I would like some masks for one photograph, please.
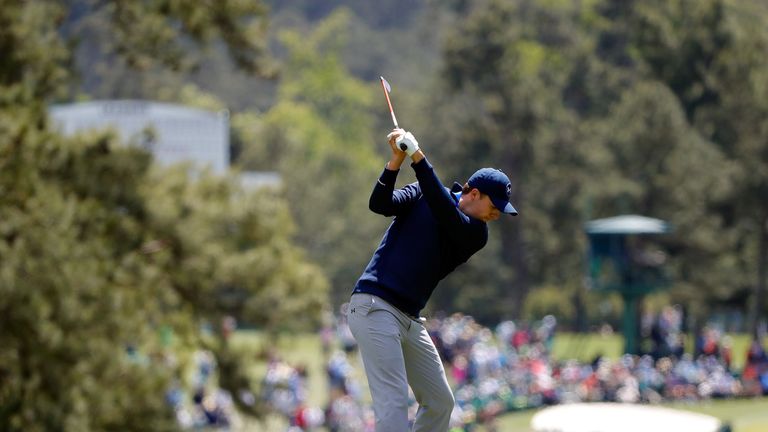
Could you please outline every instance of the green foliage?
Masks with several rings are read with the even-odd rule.
[[[712,64],[723,51],[733,44],[733,39],[726,27],[726,14],[725,3],[721,0],[694,1],[680,0],[668,2],[646,2],[637,7],[636,29],[633,35],[640,54],[654,75],[667,85],[680,99],[688,115],[691,116],[698,107],[716,102],[718,94],[708,84],[706,78]]]
[[[0,405],[6,408],[0,418],[3,430],[101,430],[115,426],[129,426],[125,421],[141,410],[147,424],[162,430],[173,429],[172,417],[162,397],[168,371],[151,369],[132,363],[125,353],[125,346],[150,341],[153,331],[149,324],[161,315],[151,300],[155,279],[137,249],[141,236],[142,204],[136,189],[149,165],[148,156],[129,149],[114,149],[108,137],[85,140],[64,141],[28,124],[26,133],[16,136],[4,135],[0,142],[19,140],[25,144],[13,150],[8,144],[2,146],[4,166],[12,165],[26,176],[18,185],[15,177],[3,176],[0,189],[15,192],[4,196],[0,211],[2,237],[0,241],[0,269],[2,293],[2,336],[3,382]]]
[[[263,71],[264,37],[267,10],[260,1],[231,0],[206,3],[181,0],[182,1],[137,3],[129,1],[117,1],[102,5],[90,4],[94,8],[93,12],[104,13],[117,36],[106,40],[114,42],[110,50],[121,55],[130,66],[145,69],[157,61],[179,68],[185,55],[184,40],[193,40],[200,43],[207,43],[219,38],[223,42],[238,65],[253,71]]]
[[[373,152],[371,105],[375,89],[348,75],[339,58],[348,14],[343,11],[330,16],[310,35],[287,33],[282,37],[291,54],[284,66],[277,104],[261,117],[253,115],[241,124],[249,127],[243,131],[252,141],[245,143],[240,163],[247,168],[277,167],[282,177],[286,196],[297,224],[297,240],[308,252],[311,259],[321,265],[331,280],[335,303],[347,296],[370,256],[375,241],[379,238],[385,220],[373,217],[368,210],[367,201],[374,181],[384,163]],[[382,137],[382,149],[387,148]]]
[[[389,126],[377,79],[380,74],[391,79],[399,120],[415,133],[444,182],[464,179],[481,166],[499,166],[513,178],[513,199],[522,215],[493,224],[488,246],[441,285],[429,307],[464,311],[489,324],[498,319],[556,312],[564,326],[616,320],[620,309],[616,298],[586,291],[582,283],[585,246],[582,224],[588,219],[630,212],[667,219],[676,229],[663,240],[675,282],[668,301],[682,302],[699,319],[720,305],[752,303],[752,322],[764,315],[768,256],[768,155],[765,139],[768,128],[768,11],[762,0],[538,1],[366,2],[132,1],[0,1],[0,238],[0,428],[10,430],[162,430],[174,427],[161,395],[174,370],[140,362],[125,353],[126,345],[154,355],[168,349],[156,333],[170,327],[176,337],[171,349],[184,351],[199,344],[196,334],[200,322],[218,323],[225,314],[264,328],[312,327],[330,295],[334,304],[344,301],[388,221],[369,214],[366,200],[388,150],[383,138]],[[115,145],[113,136],[102,134],[64,140],[49,134],[44,115],[46,103],[69,97],[142,97],[232,111],[234,153],[241,168],[280,171],[283,186],[275,190],[245,191],[236,181],[178,167],[167,171],[154,167],[146,154]],[[276,71],[264,48],[272,40],[285,61],[277,84],[254,80],[244,70],[269,78]],[[240,356],[219,350],[228,372],[222,382],[244,386]],[[267,2],[281,19],[279,32],[266,33]]]
[[[581,170],[585,165],[582,134],[573,114],[563,108],[561,97],[570,76],[571,58],[581,52],[582,39],[571,35],[566,23],[574,11],[560,8],[549,10],[535,2],[510,3],[498,1],[478,2],[465,22],[459,25],[447,40],[444,53],[445,65],[442,72],[444,92],[439,93],[430,104],[447,108],[436,113],[432,122],[444,126],[427,141],[440,143],[436,156],[442,164],[457,164],[461,171],[452,165],[452,172],[462,172],[464,179],[480,166],[495,166],[509,173],[513,181],[512,201],[522,207],[523,216],[491,227],[492,236],[504,246],[496,248],[495,256],[482,256],[494,264],[485,266],[494,270],[484,274],[507,314],[520,317],[526,295],[532,284],[545,283],[550,274],[554,282],[563,282],[581,269],[577,254],[581,239],[572,235],[579,230],[580,196],[583,182],[588,178]],[[542,20],[549,22],[554,33],[531,24]],[[479,272],[472,271],[471,280],[480,277]]]
[[[72,74],[67,68],[73,58],[70,45],[78,36],[76,22],[85,16],[114,30],[104,41],[131,66],[172,65],[186,54],[190,41],[207,42],[220,36],[242,66],[253,68],[262,57],[256,39],[242,26],[257,22],[261,3],[232,1],[209,4],[182,2],[2,2],[0,41],[6,55],[0,61],[0,312],[0,429],[10,431],[175,430],[178,426],[164,395],[170,382],[184,367],[172,360],[200,345],[199,326],[231,315],[254,325],[306,328],[316,325],[327,296],[327,280],[291,241],[293,226],[286,200],[274,190],[244,191],[235,176],[222,178],[181,166],[170,170],[153,166],[149,153],[117,144],[117,138],[105,132],[63,139],[49,131],[44,104],[65,92]],[[192,89],[180,95],[206,107],[219,102]],[[93,7],[94,15],[74,13]]]
[[[352,27],[358,54],[343,57],[355,72],[370,79],[396,62],[398,71],[422,71],[403,78],[409,91],[397,95],[396,104],[445,181],[465,178],[480,166],[499,166],[511,174],[521,216],[493,226],[489,246],[443,284],[431,304],[434,309],[463,309],[484,320],[523,313],[527,292],[549,286],[573,287],[577,320],[583,321],[595,304],[581,286],[585,245],[582,223],[589,219],[624,213],[646,214],[671,221],[676,231],[663,239],[675,283],[670,301],[682,302],[699,318],[720,304],[744,300],[744,292],[755,292],[753,318],[765,313],[764,298],[768,250],[765,167],[766,33],[768,14],[764,2],[719,0],[630,2],[603,0],[583,2],[478,0],[416,7],[410,17],[422,17],[415,29],[402,20],[396,36],[385,26],[375,25],[361,7],[353,7]],[[308,61],[321,47],[297,36],[287,37],[289,63],[302,66],[285,76],[298,84],[282,83],[281,99],[291,98],[297,108],[310,94],[324,121],[334,122],[335,109],[358,124],[359,118],[317,93],[330,82],[310,72],[314,67],[332,77],[331,67],[339,67],[337,56],[331,54],[326,62]],[[252,122],[253,135],[265,137],[254,160],[263,160],[284,150],[279,133],[264,122]],[[327,139],[308,110],[284,110],[282,116],[309,124],[319,142]],[[334,8],[298,3],[291,9],[304,17],[302,28]],[[432,40],[443,41],[439,71],[425,61]],[[342,47],[344,32],[329,32],[325,22],[316,33],[326,33],[324,46]],[[301,157],[313,159],[318,151],[309,145]],[[361,40],[381,42],[363,53]],[[403,34],[412,40],[408,47],[401,46]],[[290,5],[276,7],[285,16]],[[408,50],[423,46],[421,55]]]
[[[30,103],[57,94],[70,76],[70,72],[66,69],[69,56],[65,41],[59,36],[56,23],[60,21],[65,13],[65,8],[56,2],[19,2],[4,0],[0,4],[0,48],[4,54],[0,62],[0,101],[3,105],[14,102]]]
[[[766,108],[766,51],[768,36],[765,23],[768,16],[764,5],[759,2],[732,2],[717,0],[702,2],[680,1],[638,6],[636,39],[642,58],[650,68],[652,77],[670,88],[679,100],[691,125],[722,152],[723,157],[709,169],[730,182],[730,189],[716,188],[708,203],[709,219],[720,219],[708,225],[718,231],[697,229],[697,238],[709,242],[710,247],[702,250],[709,255],[710,261],[688,260],[686,272],[699,286],[705,278],[720,285],[719,289],[707,289],[721,299],[737,296],[739,291],[750,290],[754,292],[751,315],[753,327],[760,315],[765,314],[766,270],[768,259],[768,234],[765,198],[768,188],[765,172],[768,165],[765,142]],[[727,279],[717,277],[728,273]]]
[[[245,72],[252,80],[254,75],[267,78],[276,76],[277,67],[267,52],[268,9],[263,1],[243,0],[227,0],[211,2],[201,2],[184,0],[135,2],[127,0],[104,2],[92,0],[58,1],[28,2],[61,5],[64,10],[58,21],[60,31],[55,37],[72,46],[67,58],[83,79],[69,88],[69,95],[104,98],[154,98],[157,94],[170,89],[180,90],[184,83],[192,78],[196,70],[212,58],[231,66],[230,73]]]
[[[416,8],[411,16],[430,17],[416,25],[425,32],[418,41],[410,25],[391,35],[386,27],[364,25],[373,21],[358,8],[353,8],[353,34],[362,40],[379,40],[385,51],[378,69],[361,61],[376,61],[370,50],[343,58],[365,77],[398,63],[398,70],[420,70],[413,65],[430,54],[415,54],[402,46],[399,37],[410,34],[412,48],[434,38],[443,38],[442,69],[430,75],[411,73],[402,80],[414,91],[397,94],[398,108],[445,180],[464,179],[479,166],[497,165],[511,173],[515,189],[513,200],[523,209],[523,216],[491,227],[494,234],[487,248],[443,284],[431,305],[436,309],[462,309],[484,319],[521,314],[527,292],[542,286],[573,286],[582,279],[585,244],[581,226],[587,219],[630,212],[665,218],[675,225],[675,233],[664,240],[676,282],[672,300],[684,302],[697,314],[705,314],[712,300],[722,301],[760,284],[760,262],[762,216],[747,218],[743,215],[762,215],[763,198],[763,107],[766,11],[761,2],[626,2],[603,0],[584,2],[509,2],[479,0]],[[280,98],[299,102],[311,94],[324,120],[332,121],[335,109],[358,124],[358,118],[317,94],[331,81],[311,76],[313,67],[328,72],[339,59],[332,54],[325,63],[305,61],[324,48],[288,35],[289,62],[301,66],[285,77],[304,84],[283,85]],[[248,124],[253,137],[264,136],[262,145],[250,147],[251,161],[263,161],[285,150],[279,132],[254,116]],[[297,109],[280,115],[308,124],[319,141],[327,139],[308,110]],[[589,314],[595,303],[581,288],[575,288],[576,315]],[[296,3],[293,9],[305,13],[301,27],[311,26],[313,18],[326,15],[310,5]],[[343,31],[325,36],[324,46],[343,47]],[[310,160],[318,151],[310,145],[301,156]],[[276,8],[285,13],[290,7],[282,4]],[[326,23],[316,33],[328,32]]]
[[[300,250],[291,243],[293,226],[286,202],[276,191],[265,189],[249,192],[241,190],[234,179],[223,179],[205,174],[191,182],[184,166],[173,170],[157,170],[150,175],[147,191],[148,216],[154,233],[154,241],[160,242],[161,250],[153,254],[153,260],[167,277],[164,281],[180,297],[174,301],[192,306],[194,311],[216,323],[228,313],[248,323],[263,326],[292,326],[298,328],[319,322],[319,312],[326,296],[327,282],[315,266],[307,264]]]
[[[482,297],[494,293],[495,305],[482,311],[497,310],[499,302],[508,302],[502,309],[517,317],[528,290],[540,286],[571,286],[582,277],[584,245],[581,225],[586,219],[634,212],[672,221],[676,231],[665,239],[676,281],[673,299],[690,305],[697,315],[706,313],[708,301],[726,301],[746,287],[764,287],[764,271],[755,284],[764,245],[764,199],[749,208],[744,204],[764,195],[764,142],[758,138],[764,123],[764,69],[766,11],[754,2],[627,2],[603,1],[575,4],[556,2],[504,2],[489,0],[470,3],[468,18],[446,37],[441,91],[433,95],[426,105],[442,107],[429,121],[442,127],[425,142],[441,142],[436,159],[452,163],[451,172],[471,173],[478,165],[494,165],[510,171],[515,188],[513,196],[522,216],[500,228],[503,247],[494,247],[455,281],[444,282],[456,307],[475,307],[462,291],[469,288]],[[584,305],[588,297],[583,293],[573,298]],[[577,307],[577,315],[588,308]]]
[[[227,314],[246,322],[271,327],[312,328],[318,321],[328,286],[317,268],[308,264],[290,240],[292,226],[285,200],[272,191],[243,192],[233,179],[222,179],[202,174],[191,180],[187,169],[150,169],[149,156],[135,149],[116,146],[110,136],[80,137],[64,141],[41,130],[15,137],[7,136],[1,142],[23,141],[25,145],[12,154],[8,145],[2,147],[4,173],[23,172],[27,179],[3,175],[0,190],[8,191],[0,207],[0,261],[2,328],[3,384],[0,405],[9,408],[0,419],[4,430],[41,430],[166,429],[174,427],[164,399],[165,384],[175,369],[151,363],[145,367],[132,362],[125,349],[131,345],[141,352],[155,352],[159,344],[156,333],[161,326],[171,326],[182,338],[182,346],[196,343],[196,327],[202,318],[215,323]]]

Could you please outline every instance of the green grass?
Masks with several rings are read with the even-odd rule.
[[[565,333],[558,333],[555,337],[552,348],[552,355],[554,359],[561,360],[575,359],[581,362],[591,362],[596,356],[601,355],[613,359],[619,358],[622,353],[623,341],[620,335],[615,334],[609,335]]]
[[[611,359],[619,358],[622,354],[623,346],[623,339],[621,335],[616,333],[610,335],[563,333],[558,333],[555,338],[552,350],[553,359],[561,360],[574,359],[584,362],[590,362],[599,354]],[[739,371],[743,368],[746,358],[746,353],[751,340],[749,335],[738,334],[730,336],[732,341],[733,365],[734,370]],[[694,343],[693,337],[686,337],[686,352],[692,352]]]
[[[758,398],[756,399],[715,401],[699,404],[698,405],[677,403],[669,405],[670,407],[712,415],[722,420],[730,422],[733,426],[735,432],[763,432],[768,431],[768,398]]]
[[[694,404],[690,403],[678,403],[662,404],[667,407],[711,415],[720,419],[731,423],[734,432],[768,432],[768,398],[759,398],[756,399],[720,400]],[[530,423],[531,419],[538,410],[530,410],[504,415],[497,419],[498,430],[506,432],[531,432]]]
[[[308,372],[309,404],[313,406],[324,407],[327,401],[325,366],[327,360],[322,353],[319,338],[313,334],[282,335],[269,337],[263,333],[250,331],[239,331],[233,337],[232,342],[235,346],[256,353],[271,350],[277,353],[292,365],[304,365]],[[674,408],[709,414],[732,423],[735,432],[768,432],[768,398],[761,399],[717,401],[695,404],[678,403],[664,405]],[[574,359],[581,361],[590,361],[598,354],[611,358],[618,358],[622,353],[622,337],[616,334],[604,336],[591,334],[586,335],[558,333],[553,344],[553,357],[559,360]],[[530,418],[536,413],[535,409],[507,414],[497,419],[498,430],[506,432],[530,432]],[[250,418],[243,430],[248,431],[283,432],[286,426],[281,419],[274,417],[260,423]],[[741,369],[749,340],[747,336],[735,335],[733,339],[734,345],[734,366]],[[369,396],[362,367],[357,356],[353,356],[349,358],[355,368],[357,381],[363,386],[363,395]],[[249,370],[253,377],[262,377],[266,369],[266,362],[256,360]],[[484,428],[479,428],[477,432],[484,432]]]

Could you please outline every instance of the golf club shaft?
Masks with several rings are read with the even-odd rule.
[[[393,108],[391,101],[389,96],[388,83],[383,77],[379,77],[381,78],[381,82],[390,112],[393,123],[395,128],[399,128],[398,124]]]

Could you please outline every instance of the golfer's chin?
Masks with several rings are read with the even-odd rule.
[[[479,218],[482,221],[487,223],[493,221],[498,220],[500,216],[499,214],[488,214],[490,215],[485,215]]]

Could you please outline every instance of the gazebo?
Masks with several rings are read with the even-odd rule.
[[[600,291],[615,291],[620,293],[624,301],[623,330],[625,341],[625,353],[638,354],[638,306],[644,296],[669,284],[669,280],[663,268],[666,255],[650,241],[649,236],[667,233],[671,230],[670,224],[662,220],[636,215],[624,215],[587,222],[584,228],[589,240],[588,265],[588,278],[591,288]]]

